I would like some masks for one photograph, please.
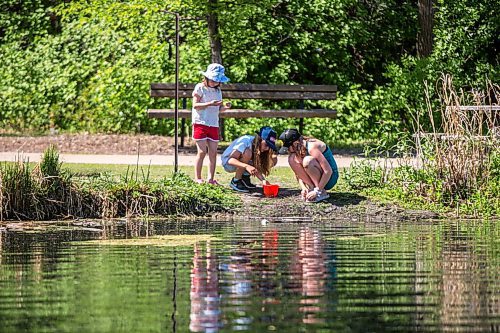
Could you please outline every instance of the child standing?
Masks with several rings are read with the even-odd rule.
[[[257,187],[250,182],[250,175],[259,179],[263,185],[269,185],[269,182],[264,177],[270,174],[270,170],[277,162],[277,157],[274,152],[277,152],[276,142],[277,134],[271,127],[264,126],[257,132],[255,136],[247,135],[241,137],[232,142],[230,146],[224,151],[221,158],[224,169],[228,172],[235,174],[230,183],[230,186],[233,190],[241,192],[250,192],[248,191]]]
[[[208,152],[209,161],[208,180],[210,184],[218,184],[214,178],[216,165],[217,152],[217,148],[219,140],[219,113],[231,107],[231,103],[227,102],[223,104],[220,84],[228,82],[229,78],[224,75],[225,68],[221,65],[216,63],[212,63],[207,68],[206,72],[200,71],[204,78],[202,82],[196,85],[192,94],[193,98],[192,115],[193,135],[197,148],[197,154],[195,162],[195,181],[199,183],[203,183],[202,173],[203,161]]]

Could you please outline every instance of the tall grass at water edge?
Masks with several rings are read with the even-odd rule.
[[[62,168],[57,150],[51,146],[46,150],[40,163],[34,166],[20,158],[15,164],[0,164],[0,220],[43,220],[67,218],[107,218],[131,216],[160,215],[201,215],[228,210],[239,205],[239,199],[226,189],[203,184],[196,184],[184,174],[177,174],[154,181],[149,179],[149,170],[136,168],[117,179],[106,174],[100,174],[89,177],[79,177]]]
[[[383,196],[409,206],[454,212],[458,215],[477,216],[500,216],[500,112],[491,109],[491,105],[500,99],[500,88],[497,84],[487,81],[483,91],[476,90],[468,91],[454,87],[451,76],[442,75],[435,88],[439,99],[438,107],[433,104],[430,97],[430,87],[426,85],[426,101],[427,109],[415,115],[415,133],[395,147],[405,156],[417,161],[416,165],[403,158],[401,164],[393,168],[386,164],[375,164],[368,160],[356,161],[345,173],[347,183],[350,188],[371,192],[377,196]],[[476,106],[474,110],[468,110],[460,106]]]

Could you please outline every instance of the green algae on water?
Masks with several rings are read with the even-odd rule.
[[[203,235],[165,235],[155,236],[144,238],[116,239],[107,239],[87,241],[83,242],[79,242],[79,244],[93,244],[107,246],[152,246],[165,247],[186,246],[190,246],[195,244],[199,242],[217,240],[217,238],[211,235],[201,234]]]

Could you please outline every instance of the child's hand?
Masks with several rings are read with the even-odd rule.
[[[210,103],[210,105],[215,106],[219,106],[223,103],[222,102],[221,100],[212,100]]]
[[[306,201],[314,201],[318,195],[318,192],[317,192],[313,190],[314,191],[309,191],[306,196]]]
[[[250,165],[247,165],[245,168],[248,173],[252,176],[256,176],[258,172],[258,170],[254,167]]]
[[[231,108],[232,104],[231,102],[226,102],[224,105],[225,108],[227,109]]]
[[[301,197],[305,202],[308,192],[309,192],[308,189],[302,189],[301,193]]]
[[[271,185],[271,184],[268,180],[264,179],[262,182],[263,185]]]

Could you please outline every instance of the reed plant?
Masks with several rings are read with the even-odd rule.
[[[500,99],[500,87],[490,81],[486,82],[485,89],[466,91],[455,87],[451,76],[443,75],[436,84],[438,101],[431,101],[431,88],[426,84],[426,109],[415,115],[415,133],[412,138],[413,142],[412,149],[406,156],[416,156],[416,166],[406,161],[399,166],[389,169],[380,164],[369,163],[365,160],[353,165],[346,173],[347,184],[352,188],[359,189],[367,188],[397,200],[409,206],[448,210],[452,209],[459,215],[487,216],[500,215],[500,112],[492,108],[493,103]],[[402,146],[409,147],[405,142]]]
[[[4,163],[0,165],[0,220],[12,218],[19,219],[29,219],[33,217],[33,212],[37,212],[40,206],[38,196],[40,185],[33,176],[33,170],[26,161],[19,160],[15,163],[11,164]]]
[[[109,218],[131,216],[164,215],[204,215],[216,212],[227,211],[241,204],[239,200],[229,189],[203,184],[195,184],[187,175],[179,173],[154,181],[149,179],[150,171],[141,169],[141,178],[137,167],[123,177],[113,177],[107,174],[101,174],[90,177],[76,177],[62,167],[57,150],[50,146],[45,152],[41,162],[33,167],[26,161],[0,165],[0,220],[14,219],[23,220],[42,220],[68,218]]]
[[[437,110],[433,108],[429,96],[429,88],[426,83],[427,109],[427,115],[431,125],[431,131],[426,133],[419,120],[417,123],[416,147],[423,169],[432,170],[435,174],[436,180],[435,184],[439,184],[446,204],[454,206],[461,201],[468,201],[476,192],[484,191],[493,183],[498,182],[497,173],[500,138],[500,115],[490,108],[492,101],[498,101],[500,97],[500,87],[488,80],[484,90],[465,91],[454,87],[452,77],[445,74],[438,82],[440,106]]]

